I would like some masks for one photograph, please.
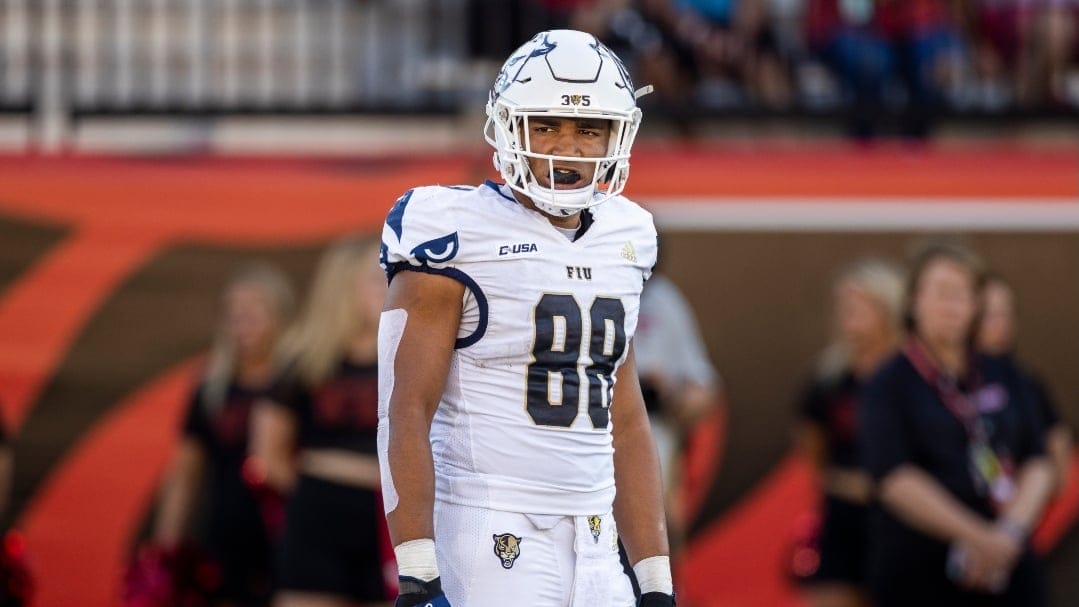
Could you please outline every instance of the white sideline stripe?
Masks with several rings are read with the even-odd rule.
[[[653,197],[640,199],[643,206],[653,213],[658,227],[662,229],[693,231],[735,230],[758,231],[863,231],[942,230],[1079,232],[1079,198],[997,198],[986,200],[946,198],[843,198],[839,201],[826,198],[727,198]]]

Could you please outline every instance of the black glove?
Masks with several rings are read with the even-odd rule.
[[[675,596],[659,592],[651,592],[642,594],[638,602],[638,607],[673,607],[676,605]]]
[[[425,582],[416,578],[407,576],[399,576],[399,595],[395,603],[395,607],[451,607],[441,588],[440,578]]]

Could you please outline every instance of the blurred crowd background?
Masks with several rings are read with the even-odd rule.
[[[543,28],[570,27],[592,32],[621,54],[639,80],[654,83],[659,93],[643,102],[652,116],[670,118],[683,136],[696,134],[702,118],[802,117],[801,130],[814,130],[824,123],[862,138],[883,134],[926,137],[942,118],[982,122],[1073,117],[1079,104],[1078,6],[1074,0],[505,0],[43,0],[5,0],[0,7],[0,109],[34,113],[33,130],[47,146],[58,146],[81,116],[146,114],[418,112],[440,114],[474,111],[502,60],[524,39]]]
[[[400,192],[424,184],[473,184],[495,176],[479,130],[488,90],[501,63],[519,44],[540,30],[567,26],[592,32],[624,58],[638,85],[653,84],[626,194],[653,212],[661,232],[661,267],[646,293],[638,339],[642,378],[664,464],[681,605],[704,606],[863,604],[820,592],[822,535],[851,547],[859,541],[821,525],[823,504],[834,508],[836,467],[846,468],[856,427],[845,396],[870,374],[845,368],[862,347],[877,362],[903,342],[895,322],[896,284],[918,246],[938,237],[975,251],[1004,286],[991,298],[1004,343],[993,351],[1014,356],[1047,396],[1056,496],[1031,541],[1045,561],[1053,607],[1066,607],[1079,592],[1079,476],[1069,439],[1079,415],[1079,0],[0,0],[0,403],[3,413],[0,492],[6,530],[0,564],[0,605],[152,607],[267,604],[281,581],[322,556],[381,589],[341,588],[342,596],[392,596],[393,571],[371,509],[378,483],[369,477],[373,357],[370,340],[381,286],[364,253]],[[323,554],[353,512],[365,512],[370,549],[359,555]],[[284,381],[279,352],[322,368],[309,383]],[[339,475],[340,460],[310,453],[328,445],[350,451]],[[861,494],[857,477],[838,492]]]

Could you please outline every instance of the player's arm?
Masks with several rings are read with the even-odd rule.
[[[662,483],[659,462],[641,390],[631,343],[626,360],[617,371],[611,410],[613,430],[615,481],[617,489],[614,505],[614,513],[622,540],[641,587],[642,596],[641,605],[672,605],[673,588],[670,570],[668,538],[663,504]]]
[[[446,276],[402,270],[391,280],[379,331],[380,373],[393,373],[393,386],[385,416],[385,447],[380,454],[383,459],[383,490],[386,495],[387,522],[397,557],[403,587],[397,605],[424,604],[441,594],[437,587],[438,569],[435,561],[433,515],[435,484],[432,454],[429,439],[430,427],[444,388],[460,322],[464,285]]]

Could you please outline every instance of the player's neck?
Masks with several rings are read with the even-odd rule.
[[[556,228],[574,230],[579,229],[582,221],[580,212],[564,217],[556,217],[544,212],[538,208],[530,198],[514,190],[513,193],[519,204],[542,215]]]

